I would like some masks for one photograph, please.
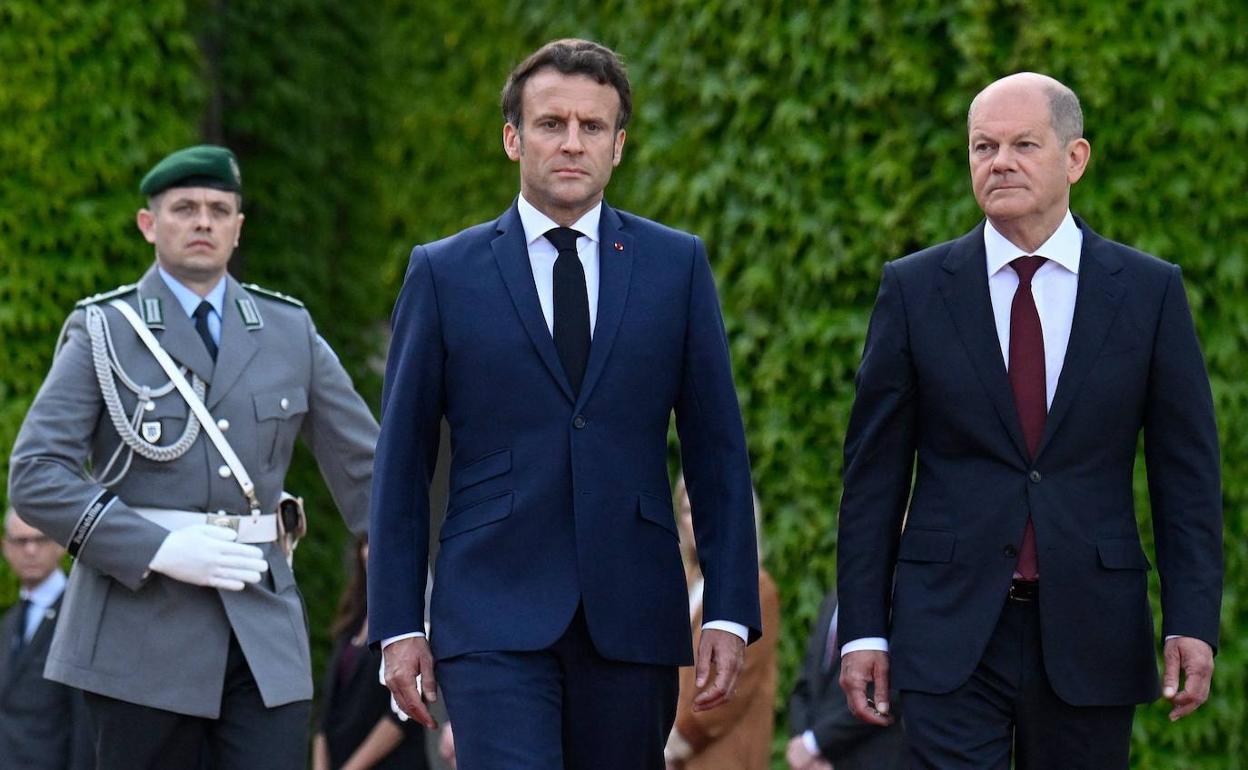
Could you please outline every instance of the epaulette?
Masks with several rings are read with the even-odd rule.
[[[89,297],[79,300],[74,306],[80,308],[125,295],[137,290],[139,283],[133,283],[118,287],[112,290],[93,295]]]
[[[305,304],[300,300],[289,295],[259,286],[253,283],[242,283],[241,285],[249,291],[299,307],[304,308]]]

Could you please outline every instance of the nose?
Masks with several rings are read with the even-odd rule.
[[[578,121],[574,120],[570,120],[567,124],[567,128],[561,148],[561,151],[568,154],[578,154],[584,151],[583,145],[580,139],[580,126]]]
[[[211,216],[207,207],[201,207],[198,211],[195,220],[195,227],[200,230],[207,230],[211,229]]]
[[[1001,146],[997,150],[992,159],[992,163],[991,167],[994,172],[1002,173],[1014,170],[1016,166],[1015,159],[1011,150],[1008,146]]]

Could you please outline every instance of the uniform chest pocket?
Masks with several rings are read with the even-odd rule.
[[[301,386],[288,386],[255,394],[253,398],[257,425],[257,453],[269,467],[283,465],[288,462],[293,449],[293,444],[302,422],[302,417],[308,411],[307,391]]]

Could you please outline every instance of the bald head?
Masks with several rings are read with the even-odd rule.
[[[1048,100],[1051,126],[1062,145],[1083,137],[1083,116],[1078,97],[1071,89],[1059,81],[1046,75],[1030,72],[1020,72],[1001,78],[983,89],[972,101],[968,111],[968,132],[973,122],[976,109],[985,99],[997,94],[1009,93],[1020,94],[1041,94]]]

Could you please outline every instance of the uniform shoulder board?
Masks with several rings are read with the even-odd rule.
[[[242,283],[241,285],[249,291],[299,307],[304,308],[305,304],[300,300],[289,295],[259,286],[253,283]]]
[[[74,307],[80,308],[95,304],[126,295],[137,290],[139,284],[133,283],[118,287],[112,290],[96,294],[78,301]]]

